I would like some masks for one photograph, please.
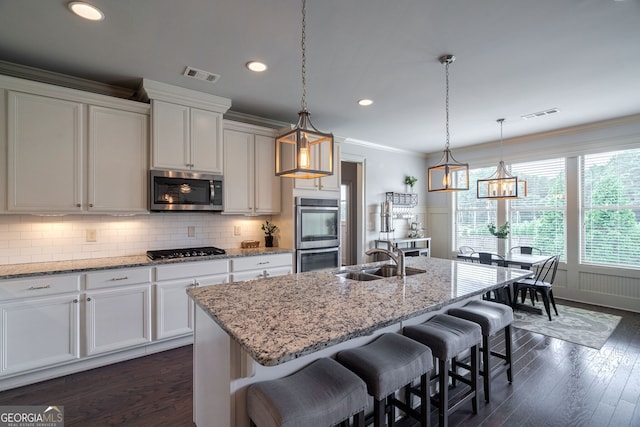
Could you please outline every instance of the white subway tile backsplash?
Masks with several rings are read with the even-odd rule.
[[[227,249],[239,248],[242,240],[258,240],[263,242],[263,231],[259,228],[265,217],[239,217],[196,213],[182,214],[171,213],[144,215],[129,217],[117,217],[105,215],[88,216],[72,215],[57,217],[44,217],[28,215],[0,215],[0,265],[124,256],[144,254],[147,250],[197,246],[215,246]],[[89,228],[96,231],[96,242],[86,242],[86,232]],[[241,226],[241,236],[234,236],[234,225]],[[188,226],[195,227],[195,237],[188,237]]]

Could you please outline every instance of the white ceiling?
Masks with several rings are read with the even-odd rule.
[[[451,149],[499,139],[497,118],[505,117],[504,136],[508,138],[640,113],[640,0],[392,0],[307,0],[307,102],[316,128],[344,137],[421,152],[437,152],[443,148],[445,137],[445,68],[437,59],[444,54],[454,54],[457,59],[450,67]],[[0,0],[0,60],[136,89],[142,77],[233,99],[231,110],[287,122],[296,122],[301,98],[301,4],[300,0],[90,0],[107,15],[103,22],[87,22],[70,13],[64,0]],[[215,85],[191,79],[181,75],[187,65],[222,75]],[[264,60],[270,69],[257,75],[243,67],[251,59]],[[560,113],[525,121],[520,116],[557,107]],[[357,99],[370,97],[376,102],[369,108],[358,107]]]

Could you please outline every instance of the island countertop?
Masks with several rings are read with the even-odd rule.
[[[367,335],[387,326],[487,292],[531,275],[530,271],[426,257],[408,257],[405,265],[427,271],[402,278],[392,277],[369,281],[357,281],[336,276],[336,271],[307,272],[272,278],[194,288],[187,291],[197,304],[258,363],[265,366],[274,366],[360,336]],[[353,270],[387,264],[387,261],[346,267],[342,270]]]

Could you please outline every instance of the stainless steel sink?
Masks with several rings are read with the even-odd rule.
[[[360,281],[368,281],[382,279],[383,277],[381,276],[370,274],[365,271],[347,271],[345,272],[337,273],[336,276],[348,279]]]
[[[383,278],[392,277],[397,275],[397,266],[389,264],[381,266],[367,269],[346,271],[337,273],[336,276],[348,279],[360,281],[366,281],[377,280]],[[408,276],[424,273],[427,271],[411,267],[406,267],[405,269],[406,276]]]
[[[383,277],[391,277],[397,275],[397,266],[389,264],[385,265],[376,268],[363,270],[364,272],[375,275]],[[405,267],[405,275],[408,276],[424,273],[427,271],[411,267]]]

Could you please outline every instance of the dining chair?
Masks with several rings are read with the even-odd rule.
[[[538,268],[534,279],[531,278],[523,279],[514,283],[513,306],[516,306],[519,293],[521,298],[521,302],[524,303],[526,299],[526,291],[528,290],[530,294],[532,305],[535,305],[534,296],[540,294],[547,314],[550,321],[552,320],[550,308],[550,304],[552,305],[556,315],[558,314],[552,290],[553,283],[555,279],[559,260],[559,255],[554,255],[546,260]]]
[[[501,255],[489,252],[476,252],[478,255],[479,263],[489,265],[496,264],[499,266],[505,266],[505,258]]]
[[[459,255],[468,256],[475,252],[475,251],[472,247],[468,246],[460,246],[458,249],[458,253]],[[471,259],[465,258],[465,261],[472,261]]]
[[[486,293],[482,299],[503,303],[511,306],[511,294],[510,287],[508,286],[492,291],[495,295],[491,296],[491,291]],[[478,256],[477,258],[479,263],[489,265],[497,264],[499,266],[506,266],[505,259],[502,255],[489,252],[475,252]],[[472,253],[472,258],[475,262],[475,257]]]
[[[509,253],[514,253],[527,254],[531,255],[532,254],[536,254],[540,255],[542,254],[542,250],[538,248],[530,246],[516,246],[511,248],[510,247]]]

